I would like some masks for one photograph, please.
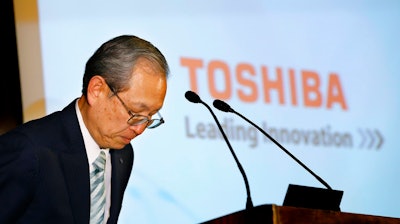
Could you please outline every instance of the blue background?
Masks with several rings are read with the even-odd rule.
[[[226,144],[221,138],[203,137],[193,134],[197,125],[205,125],[208,131],[216,127],[212,117],[203,105],[189,103],[184,97],[185,92],[191,89],[188,67],[181,64],[181,58],[195,58],[203,61],[203,66],[196,70],[198,93],[210,106],[215,98],[210,90],[208,64],[213,61],[222,61],[228,65],[231,83],[227,84],[222,73],[214,72],[216,89],[223,92],[229,84],[233,91],[226,101],[236,110],[258,124],[292,133],[291,141],[282,139],[281,144],[334,188],[345,191],[340,208],[345,212],[400,217],[400,200],[398,171],[400,154],[398,133],[400,108],[400,75],[400,3],[396,1],[172,1],[64,1],[38,0],[41,47],[47,114],[61,109],[80,94],[82,77],[86,61],[101,43],[119,34],[133,34],[151,41],[164,53],[171,67],[168,92],[162,113],[167,122],[160,128],[148,131],[142,136],[132,141],[135,152],[135,162],[120,218],[120,223],[198,223],[245,208],[246,192],[242,177]],[[247,174],[254,205],[269,204],[282,205],[288,184],[325,187],[260,133],[249,132],[247,139],[231,137],[231,143]],[[301,78],[302,71],[312,71],[318,74],[323,105],[317,107],[304,106]],[[238,97],[237,91],[251,91],[239,83],[235,75],[236,65],[246,62],[254,67],[255,75],[247,77],[257,85],[258,94],[255,102],[245,102]],[[276,68],[281,68],[285,92],[285,103],[280,105],[277,91],[269,91],[272,100],[265,103],[261,69],[267,67],[270,79],[277,78]],[[337,103],[331,108],[326,107],[328,79],[333,72],[338,75],[348,109],[344,110]],[[318,144],[304,140],[304,133],[314,133],[323,130],[332,135],[351,135],[351,145]],[[233,127],[250,128],[247,123],[233,114],[228,114],[214,110],[221,123],[226,122]],[[298,105],[290,104],[289,69],[295,71]],[[295,140],[298,133],[303,133],[303,138]]]

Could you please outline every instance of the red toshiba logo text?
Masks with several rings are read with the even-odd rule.
[[[288,69],[286,78],[284,76],[282,68],[278,67],[273,70],[264,65],[256,67],[248,63],[239,63],[231,68],[226,62],[219,60],[212,60],[207,63],[201,59],[182,57],[180,61],[181,66],[188,68],[191,91],[198,92],[198,79],[206,77],[210,95],[214,98],[226,100],[230,99],[235,93],[240,101],[251,103],[260,99],[266,103],[271,103],[271,97],[274,93],[280,105],[290,104],[294,106],[301,105],[305,107],[316,108],[332,108],[335,106],[347,111],[348,108],[340,80],[338,75],[334,73],[330,73],[327,78],[327,85],[321,86],[321,76],[315,71],[304,70],[300,71],[300,76],[295,76],[295,69]],[[225,85],[221,88],[220,82],[217,86],[217,74],[220,79],[221,75]],[[233,90],[233,80],[237,83],[238,88]],[[288,91],[284,92],[286,86]],[[206,70],[206,76],[203,75]]]

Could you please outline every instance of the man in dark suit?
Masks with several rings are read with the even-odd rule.
[[[100,211],[93,215],[101,219],[97,223],[117,223],[125,190],[131,173],[133,162],[133,149],[129,141],[143,133],[146,128],[155,128],[164,122],[159,112],[163,105],[167,88],[168,64],[161,52],[149,42],[133,35],[122,35],[109,40],[100,46],[87,62],[83,79],[82,95],[63,109],[39,119],[28,122],[5,134],[0,137],[0,224],[15,223],[58,223],[95,223],[91,218],[95,205],[90,205],[96,200],[91,198],[91,183],[90,172],[98,170],[93,164],[101,152],[105,152],[105,166],[102,178],[104,201]]]

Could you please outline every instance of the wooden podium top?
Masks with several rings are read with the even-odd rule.
[[[331,224],[385,224],[400,224],[400,219],[396,218],[358,214],[344,212],[314,209],[292,207],[288,206],[280,206],[272,204],[263,205],[257,206],[250,210],[244,210],[236,212],[201,223],[204,224],[245,224],[249,223],[252,224],[256,223],[269,224],[308,224],[312,223]]]

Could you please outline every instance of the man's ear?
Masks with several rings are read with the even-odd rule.
[[[92,105],[92,104],[97,102],[97,100],[106,94],[107,89],[107,85],[103,77],[96,75],[91,78],[88,84],[87,95],[87,99],[89,104]]]

